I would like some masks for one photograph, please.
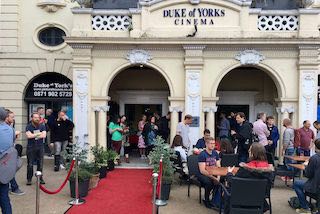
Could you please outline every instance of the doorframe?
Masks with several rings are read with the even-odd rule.
[[[256,117],[255,114],[255,96],[260,92],[254,91],[219,91],[217,92],[219,99],[217,102],[217,105],[249,105],[249,114],[250,122],[254,122]]]
[[[122,90],[116,92],[119,98],[119,111],[120,115],[124,115],[125,111],[125,105],[128,104],[139,104],[162,105],[162,110],[161,115],[166,115],[169,109],[169,103],[168,99],[169,95],[169,91],[155,91],[147,90],[149,91],[133,90]]]

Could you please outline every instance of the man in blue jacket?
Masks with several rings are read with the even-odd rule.
[[[279,131],[277,127],[277,126],[274,125],[274,117],[272,116],[268,116],[266,120],[267,124],[267,127],[270,133],[269,137],[267,139],[269,143],[267,146],[265,146],[267,152],[273,154],[273,158],[275,155],[275,150],[276,150],[280,135],[279,136]]]
[[[315,141],[316,150],[316,154],[311,157],[309,161],[310,162],[305,163],[305,165],[307,165],[305,169],[305,175],[308,179],[307,181],[301,180],[296,180],[294,183],[293,187],[299,199],[300,204],[301,208],[296,210],[297,213],[311,213],[308,202],[306,201],[305,192],[307,192],[318,196],[319,198],[320,190],[320,138]],[[318,206],[319,208],[319,203]]]
[[[7,113],[6,110],[2,107],[0,107],[0,153],[0,157],[11,147],[13,147],[14,140],[15,138],[14,131],[11,126],[4,122],[7,117]],[[12,208],[10,202],[9,195],[8,197],[9,191],[9,183],[4,184],[0,182],[0,206],[3,214],[11,214],[12,212]]]

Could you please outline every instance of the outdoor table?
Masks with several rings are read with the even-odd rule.
[[[228,170],[227,172],[228,167],[211,167],[206,170],[212,175],[217,176],[226,176],[228,172]],[[235,175],[239,169],[239,167],[235,167],[232,173]]]
[[[304,162],[309,160],[311,158],[308,156],[295,156],[297,155],[293,156],[289,156],[285,155],[284,157],[288,159],[289,159],[299,162]]]
[[[299,170],[300,170],[300,177],[298,178],[302,179],[303,177],[303,172],[305,169],[305,165],[303,164],[287,164],[290,166]]]

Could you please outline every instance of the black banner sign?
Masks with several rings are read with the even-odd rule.
[[[60,99],[71,100],[73,95],[73,86],[71,81],[67,78],[60,74],[52,73],[49,74],[45,74],[40,76],[31,82],[28,87],[26,95],[26,100],[30,99],[34,100],[49,99]]]

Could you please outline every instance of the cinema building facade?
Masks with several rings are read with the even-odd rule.
[[[33,55],[39,52],[51,55],[40,72],[57,72],[66,76],[73,82],[73,118],[76,125],[75,132],[81,142],[106,144],[106,114],[118,113],[127,115],[133,125],[147,109],[165,114],[171,111],[171,139],[173,138],[178,123],[185,114],[192,114],[195,119],[190,129],[190,136],[194,144],[205,128],[215,131],[217,116],[219,111],[242,111],[247,114],[249,121],[254,121],[256,113],[263,111],[276,117],[279,128],[283,118],[291,118],[295,126],[299,126],[306,119],[313,121],[317,119],[320,34],[320,5],[316,2],[283,6],[269,8],[272,1],[228,0],[177,0],[121,1],[114,2],[106,0],[94,1],[93,8],[72,8],[69,4],[61,7],[58,0],[50,5],[58,11],[49,13],[44,11],[49,16],[55,17],[62,13],[71,20],[58,17],[52,25],[65,29],[66,37],[61,50],[33,50]],[[27,113],[23,89],[21,95],[15,95],[17,100],[21,99],[22,105],[17,110],[21,125],[25,123]],[[61,70],[55,70],[58,61],[62,56],[64,61]],[[1,100],[1,106],[10,103],[8,96]],[[50,7],[45,2],[43,8],[38,6],[37,10],[43,10]],[[45,70],[53,61],[55,66],[50,70]],[[12,72],[22,72],[17,66]],[[2,82],[6,79],[6,74],[1,74]],[[37,29],[37,25],[29,29]],[[33,78],[31,74],[29,81]]]

